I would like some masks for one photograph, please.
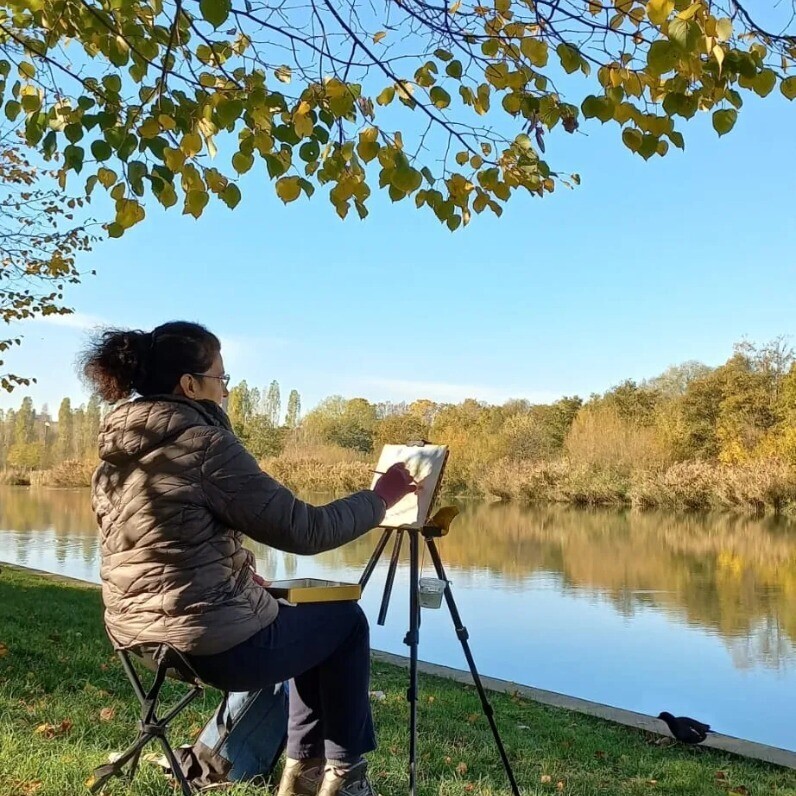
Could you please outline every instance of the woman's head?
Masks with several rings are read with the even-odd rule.
[[[175,321],[164,324],[149,332],[113,329],[102,332],[92,342],[81,358],[83,374],[100,397],[112,404],[135,393],[144,397],[162,394],[176,394],[197,400],[210,400],[220,404],[227,395],[227,381],[218,338],[204,327],[195,323]]]

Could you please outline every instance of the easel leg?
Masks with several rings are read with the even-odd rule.
[[[372,574],[378,561],[382,554],[389,540],[393,529],[385,529],[360,578],[359,584],[364,592],[364,590]]]
[[[488,700],[468,642],[469,634],[463,624],[452,594],[451,586],[447,579],[440,555],[433,538],[424,537],[439,579],[446,581],[444,596],[453,622],[456,634],[460,641],[477,691],[480,699],[483,711],[488,721],[514,796],[520,796],[520,792],[509,760],[505,751],[494,717],[494,712]]]
[[[410,647],[410,676],[407,697],[410,713],[409,766],[409,790],[410,796],[416,796],[417,718],[418,676],[419,614],[419,534],[415,532],[410,532],[410,591],[409,596],[410,614],[409,631],[404,641]]]
[[[386,619],[390,599],[400,555],[403,539],[404,531],[399,529],[397,532],[385,582],[381,605],[377,621],[377,625],[384,626]]]

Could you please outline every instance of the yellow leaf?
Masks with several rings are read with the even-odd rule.
[[[112,707],[104,707],[100,712],[99,716],[100,720],[104,722],[108,722],[112,720],[115,716],[115,709]]]
[[[199,153],[202,147],[202,141],[201,136],[197,133],[192,132],[183,136],[180,146],[180,148],[187,157],[191,157]]]
[[[596,16],[603,10],[603,6],[601,0],[589,0],[588,5],[588,10],[592,15]]]
[[[5,657],[8,653],[9,651],[7,645],[1,642],[0,643],[0,658]]]
[[[386,37],[386,31],[381,30],[383,31],[379,31],[373,35],[373,43],[377,43]]]
[[[721,18],[716,21],[716,36],[720,42],[728,41],[732,38],[733,32],[733,28],[732,21],[727,18]]]
[[[723,48],[718,44],[714,46],[712,51],[715,58],[719,65],[719,74],[721,74],[721,68],[723,64],[725,55]]]
[[[296,134],[301,138],[310,137],[314,127],[314,123],[310,115],[311,107],[307,101],[301,101],[293,113],[293,124]]]
[[[279,198],[286,204],[296,200],[299,196],[301,192],[300,182],[298,177],[282,177],[276,183],[276,192]]]
[[[673,0],[650,0],[647,4],[647,14],[650,21],[656,25],[662,25],[668,18],[674,9],[675,4]]]
[[[452,14],[458,13],[457,12],[461,6],[461,0],[456,0],[453,4],[449,9],[449,13]]]
[[[292,75],[292,71],[289,66],[284,65],[277,68],[274,73],[276,77],[280,82],[287,83],[291,82]]]
[[[696,2],[677,15],[680,20],[687,21],[693,18],[699,10],[700,11],[703,7],[702,2]]]

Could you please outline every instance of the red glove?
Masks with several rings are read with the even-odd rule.
[[[373,490],[385,503],[388,509],[400,501],[406,495],[417,491],[417,485],[404,463],[395,463],[378,480]]]

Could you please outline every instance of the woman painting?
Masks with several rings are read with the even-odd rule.
[[[107,416],[99,437],[100,464],[93,479],[92,501],[101,532],[101,573],[106,627],[118,645],[164,641],[186,654],[204,681],[226,691],[254,691],[291,678],[286,761],[278,796],[371,796],[364,755],[377,746],[369,704],[369,634],[367,621],[357,602],[285,605],[272,598],[255,572],[253,555],[243,547],[244,536],[287,552],[310,555],[340,547],[380,524],[387,509],[415,488],[404,466],[391,467],[371,489],[317,507],[302,501],[263,471],[234,434],[222,407],[229,386],[218,338],[199,324],[171,321],[149,332],[112,330],[98,336],[83,357],[83,372],[101,399],[117,405]]]

